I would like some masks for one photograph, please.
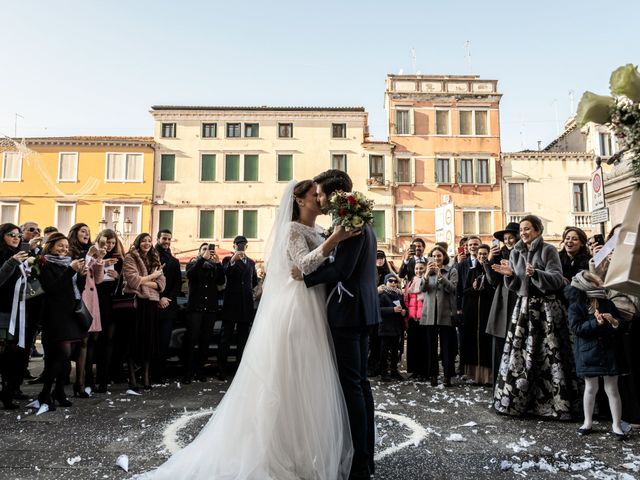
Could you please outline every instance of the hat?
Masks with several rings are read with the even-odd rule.
[[[494,233],[494,237],[500,241],[504,243],[504,234],[509,233],[513,234],[518,238],[520,237],[519,228],[519,223],[515,222],[510,222],[504,230],[498,231]]]
[[[248,242],[245,236],[241,235],[239,235],[235,237],[233,243],[236,244],[244,243],[248,243]]]
[[[377,250],[376,254],[376,258],[378,259],[382,259],[386,258],[386,256],[385,252],[381,250]]]
[[[397,280],[399,280],[397,275],[392,273],[388,273],[390,274],[385,275],[384,280],[385,285],[387,283],[389,279],[393,278]]]

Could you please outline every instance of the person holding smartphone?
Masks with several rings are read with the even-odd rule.
[[[234,254],[225,258],[222,262],[226,277],[226,284],[223,307],[223,333],[221,341],[219,356],[219,380],[226,380],[227,374],[227,358],[229,346],[234,332],[237,328],[237,364],[241,360],[254,316],[253,289],[258,285],[258,280],[254,261],[245,254],[249,244],[245,236],[237,235],[233,241]]]
[[[566,284],[569,284],[574,276],[581,270],[589,270],[589,262],[591,255],[587,245],[588,241],[586,233],[581,229],[577,227],[567,227],[564,232],[562,237],[563,241],[562,248],[559,253],[562,266],[563,274]]]
[[[189,292],[188,297],[186,333],[184,344],[186,355],[183,383],[189,385],[196,374],[198,381],[205,382],[207,378],[204,368],[208,355],[209,347],[214,326],[218,313],[218,304],[222,294],[226,278],[222,265],[215,251],[215,244],[202,243],[199,249],[199,255],[186,266]]]
[[[413,240],[410,246],[405,252],[403,256],[403,261],[398,274],[399,278],[406,279],[407,281],[411,281],[415,275],[415,265],[416,261],[420,260],[424,261],[424,253],[426,245],[423,239],[416,237]]]

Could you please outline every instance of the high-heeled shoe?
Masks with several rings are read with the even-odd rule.
[[[74,397],[87,399],[85,398],[90,398],[90,395],[78,384],[74,384],[73,387]]]
[[[54,391],[51,396],[53,400],[57,402],[61,407],[70,407],[73,405],[71,401],[67,398],[64,392]]]
[[[37,398],[41,406],[46,403],[48,406],[49,411],[55,411],[56,409],[55,403],[51,397],[51,394],[46,394],[48,393],[41,392],[38,396]]]

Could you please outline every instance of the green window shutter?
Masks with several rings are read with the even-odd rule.
[[[258,159],[259,159],[258,155],[244,155],[244,181],[258,181]]]
[[[175,181],[175,154],[161,154],[161,166],[160,181]]]
[[[159,230],[167,229],[173,232],[173,220],[174,210],[159,210]]]
[[[238,233],[238,210],[225,210],[224,213],[224,220],[223,231],[224,229],[223,237],[227,239],[235,237]]]
[[[216,154],[203,154],[201,161],[201,181],[215,181]]]
[[[225,155],[225,181],[240,181],[240,176],[239,170],[240,164],[239,165],[240,156],[235,154],[233,155]]]
[[[214,238],[214,211],[210,210],[201,210],[200,213],[200,221],[199,238]]]
[[[250,238],[258,238],[257,231],[257,210],[244,210],[243,215],[243,229],[242,233],[245,237]]]
[[[278,164],[277,181],[288,181],[293,179],[293,155],[289,154],[278,155]]]
[[[385,211],[373,211],[373,219],[372,226],[375,234],[378,241],[384,240],[386,236],[385,221]]]

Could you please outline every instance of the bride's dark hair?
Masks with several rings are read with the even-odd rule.
[[[300,218],[300,210],[296,200],[298,198],[304,198],[310,189],[314,187],[314,184],[312,180],[303,180],[295,185],[293,192],[293,205],[292,220],[295,221]]]

